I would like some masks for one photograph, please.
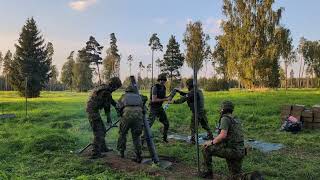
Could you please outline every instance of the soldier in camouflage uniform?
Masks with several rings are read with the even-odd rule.
[[[186,94],[179,99],[172,101],[173,104],[183,104],[186,100],[189,107],[192,112],[192,114],[190,126],[191,132],[191,140],[190,138],[191,143],[195,144],[195,122],[194,103],[194,96],[193,79],[188,79],[186,82],[187,87],[189,91],[188,93],[183,93]],[[201,124],[202,128],[206,130],[207,132],[207,137],[208,139],[212,139],[213,137],[210,127],[209,127],[207,118],[206,111],[204,108],[204,97],[202,92],[199,88],[197,91],[197,97],[198,117],[198,122]]]
[[[170,100],[168,99],[170,98],[166,97],[166,89],[165,84],[167,80],[166,75],[167,74],[159,74],[158,79],[157,78],[158,83],[153,86],[150,95],[150,112],[149,116],[150,126],[151,128],[156,118],[159,117],[159,121],[164,125],[163,132],[163,140],[164,142],[168,142],[167,137],[169,126],[169,122],[166,114],[162,106],[163,102]]]
[[[112,92],[119,88],[122,84],[119,78],[118,77],[114,77],[112,78],[111,78],[108,84],[104,84],[99,86],[94,89],[93,90],[91,95],[88,100],[87,105],[86,111],[88,114],[88,118],[93,131],[94,139],[92,145],[93,143],[93,153],[91,158],[97,158],[102,157],[101,153],[110,151],[111,150],[107,148],[105,140],[106,131],[105,126],[101,118],[100,113],[100,109],[104,109],[105,113],[106,114],[108,123],[111,123],[110,112],[111,103],[115,108],[117,104],[113,99],[112,96]]]
[[[210,141],[208,141],[204,144],[203,151],[204,163],[205,171],[200,174],[200,176],[205,178],[209,178],[213,176],[212,167],[212,156],[216,156],[227,159],[228,168],[232,175],[236,175],[241,173],[242,162],[245,154],[244,139],[241,124],[239,120],[235,118],[232,114],[234,107],[233,103],[229,101],[224,101],[221,106],[221,117],[219,123],[219,133],[217,137]]]
[[[142,133],[143,127],[143,115],[145,109],[144,106],[147,99],[145,96],[141,96],[136,93],[135,94],[135,90],[131,85],[126,88],[125,93],[121,97],[118,102],[119,108],[120,108],[121,116],[119,134],[117,149],[119,150],[122,158],[124,158],[124,153],[126,149],[126,141],[127,135],[129,130],[131,130],[132,138],[135,150],[136,155],[136,159],[133,160],[141,164],[142,159],[141,154],[142,154],[141,149],[141,141],[140,137]]]

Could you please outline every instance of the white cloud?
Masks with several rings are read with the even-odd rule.
[[[204,27],[205,31],[206,31],[211,34],[216,35],[222,34],[221,33],[221,31],[220,26],[222,22],[222,19],[216,19],[212,17],[207,18],[204,22]]]
[[[167,23],[168,21],[168,19],[163,17],[157,17],[159,18],[154,18],[153,21],[154,22],[158,24],[163,25]]]
[[[73,9],[74,10],[79,11],[83,11],[87,9],[89,7],[98,2],[96,1],[98,0],[76,0],[74,1],[73,1],[69,3],[69,7]]]

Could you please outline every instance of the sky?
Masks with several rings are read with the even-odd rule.
[[[41,32],[46,42],[52,42],[54,46],[55,52],[53,59],[53,64],[57,66],[59,71],[71,51],[76,51],[81,49],[90,36],[94,36],[100,44],[105,47],[104,52],[109,45],[109,35],[114,32],[118,40],[118,45],[121,56],[121,78],[128,76],[129,69],[126,61],[129,54],[133,54],[134,64],[131,71],[135,74],[138,72],[137,65],[140,60],[146,65],[151,63],[151,51],[148,45],[148,40],[153,33],[157,33],[164,47],[164,52],[170,36],[173,34],[181,45],[181,51],[184,52],[185,48],[182,41],[186,26],[189,21],[193,21],[200,20],[203,24],[205,32],[211,36],[210,44],[213,48],[215,44],[214,37],[222,33],[219,24],[224,17],[222,13],[222,0],[53,0],[0,0],[0,50],[3,54],[8,50],[15,51],[14,45],[17,41],[22,27],[25,23],[27,18],[34,17]],[[320,16],[319,8],[320,4],[320,0],[310,0],[306,1],[298,0],[276,0],[274,8],[282,7],[285,9],[281,24],[291,30],[295,47],[298,43],[300,38],[303,36],[309,40],[320,40],[320,23],[318,23]],[[200,72],[200,76],[210,76],[215,73],[209,63],[207,73],[205,73],[205,68]],[[192,70],[185,66],[182,69],[182,75],[186,77],[190,77]],[[156,52],[155,59],[163,56],[163,52]],[[298,66],[296,63],[293,67],[297,75]],[[155,68],[155,74],[159,73]]]

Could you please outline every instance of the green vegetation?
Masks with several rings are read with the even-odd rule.
[[[29,99],[29,117],[25,118],[24,99],[18,96],[16,92],[1,92],[0,93],[1,107],[0,112],[17,114],[17,119],[0,119],[0,179],[102,179],[111,178],[120,179],[151,178],[142,172],[130,173],[118,172],[107,167],[102,160],[91,161],[78,156],[75,152],[92,140],[92,134],[91,129],[86,117],[85,106],[88,95],[87,93],[55,92],[42,92],[40,98],[34,99]],[[320,130],[304,130],[298,134],[279,132],[280,122],[279,117],[281,104],[304,104],[309,106],[319,103],[320,90],[301,90],[277,91],[269,90],[257,92],[243,91],[215,92],[205,93],[210,126],[214,127],[219,116],[217,111],[222,100],[229,99],[235,102],[236,106],[235,113],[243,120],[246,138],[250,138],[284,144],[286,148],[276,152],[265,154],[255,150],[250,150],[244,161],[244,171],[260,170],[266,175],[268,179],[315,179],[320,176],[320,169],[319,165],[320,159]],[[161,135],[160,130],[162,126],[159,122],[155,122],[153,129],[158,150],[161,155],[172,156],[191,166],[196,167],[195,160],[196,154],[195,148],[190,145],[181,142],[165,144],[160,143]],[[171,105],[167,111],[171,125],[170,132],[174,133],[189,134],[190,112],[186,104],[182,105]],[[228,174],[226,164],[223,159],[214,158],[214,171],[219,174]],[[118,136],[116,127],[107,136],[107,143],[115,149],[115,144]],[[132,148],[131,140],[128,140],[128,149]],[[114,94],[115,99],[119,98],[120,92]],[[116,117],[114,110],[112,116]]]

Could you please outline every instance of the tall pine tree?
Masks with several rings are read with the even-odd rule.
[[[67,59],[67,62],[64,63],[62,68],[61,75],[61,82],[66,86],[72,91],[73,86],[74,82],[73,83],[74,79],[73,69],[75,64],[74,57],[74,51],[72,51]]]
[[[19,92],[21,96],[25,96],[25,91],[27,96],[28,97],[39,97],[41,89],[45,86],[49,79],[51,75],[50,70],[52,60],[50,56],[48,58],[48,50],[45,44],[42,36],[41,36],[34,19],[30,18],[31,19],[27,19],[26,23],[23,27],[17,44],[15,44],[16,49],[16,53],[12,62],[9,74],[10,80],[10,84]],[[26,85],[27,83],[27,89],[25,90]],[[26,78],[28,81],[26,84]]]
[[[169,89],[172,90],[173,86],[173,80],[178,80],[180,77],[180,73],[179,69],[183,66],[184,60],[183,54],[180,51],[180,46],[178,42],[176,41],[175,36],[171,35],[167,47],[167,49],[164,55],[163,60],[160,64],[161,68],[161,72],[167,74],[170,80],[170,85]]]
[[[86,46],[85,48],[88,62],[93,65],[96,66],[97,70],[97,72],[99,80],[99,84],[101,84],[101,80],[100,73],[99,65],[102,64],[101,52],[103,48],[104,47],[100,45],[93,36],[90,36],[89,41],[86,42]]]
[[[104,60],[103,61],[104,72],[103,73],[105,80],[107,80],[111,78],[112,77],[119,77],[120,75],[120,55],[118,51],[117,42],[117,40],[114,33],[111,33],[110,36],[110,47],[106,50],[107,54]]]
[[[5,90],[10,90],[9,79],[10,72],[11,68],[12,61],[13,59],[12,54],[9,49],[6,53],[6,54],[3,59],[3,71],[2,73],[5,79]]]
[[[76,61],[76,62],[73,68],[74,81],[73,82],[75,87],[77,91],[81,92],[85,92],[92,88],[93,84],[92,79],[92,69],[90,68],[90,64],[87,58],[86,50],[84,47],[83,49],[78,51],[78,55]]]

